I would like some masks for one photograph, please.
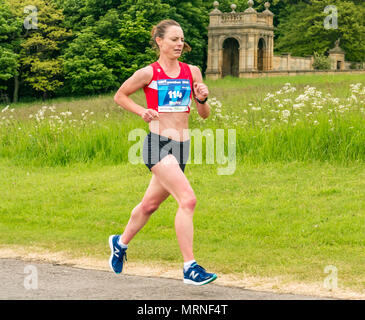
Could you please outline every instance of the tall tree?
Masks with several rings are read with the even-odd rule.
[[[20,19],[16,19],[12,13],[8,4],[7,4],[2,0],[0,0],[0,91],[7,92],[8,88],[8,80],[14,78],[17,74],[17,70],[19,66],[19,57],[17,53],[16,54],[17,40],[21,32],[21,26],[22,24]]]
[[[53,92],[62,85],[62,61],[60,58],[60,46],[72,34],[63,27],[63,16],[62,11],[56,8],[53,3],[45,0],[6,0],[11,7],[13,14],[24,21],[24,28],[19,40],[19,59],[20,65],[18,71],[20,75],[21,79],[20,83],[25,82],[45,99],[49,94]],[[14,95],[16,100],[16,92]],[[16,83],[15,88],[18,88]]]

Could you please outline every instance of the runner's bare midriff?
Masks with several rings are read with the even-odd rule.
[[[185,112],[173,112],[169,113],[159,113],[159,119],[151,121],[149,125],[150,132],[164,136],[177,141],[185,141],[189,139],[188,124],[189,113]]]

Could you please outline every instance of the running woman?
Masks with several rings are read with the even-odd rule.
[[[217,278],[217,274],[209,273],[195,261],[193,253],[193,216],[196,203],[196,196],[184,172],[185,166],[189,156],[190,138],[188,128],[188,120],[193,94],[195,99],[199,115],[204,119],[209,116],[210,110],[207,100],[209,92],[207,87],[203,82],[202,75],[198,67],[180,62],[178,59],[184,51],[191,51],[190,46],[184,42],[184,33],[179,24],[173,20],[164,20],[152,29],[152,43],[159,52],[159,59],[155,62],[138,70],[121,85],[113,100],[123,108],[140,116],[145,122],[149,123],[149,133],[144,140],[143,151],[143,159],[147,167],[153,174],[143,199],[132,211],[129,221],[122,235],[110,235],[109,240],[111,251],[109,263],[112,270],[119,275],[122,271],[128,244],[147,222],[163,201],[171,194],[178,203],[178,208],[175,219],[175,226],[177,238],[184,262],[183,273],[183,280],[185,284],[203,285],[213,281]],[[135,103],[129,96],[140,88],[144,89],[147,102],[147,109]]]

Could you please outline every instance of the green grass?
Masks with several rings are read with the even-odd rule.
[[[295,162],[285,164],[275,163],[255,165],[239,166],[233,176],[217,176],[217,166],[201,165],[188,165],[186,173],[197,195],[198,202],[194,218],[195,231],[194,246],[196,258],[210,269],[220,273],[231,273],[270,277],[282,276],[292,280],[308,282],[324,280],[324,266],[331,265],[337,266],[339,275],[338,285],[343,288],[348,287],[358,290],[365,289],[365,258],[363,230],[365,214],[365,164],[343,167],[320,163],[302,163]],[[0,160],[1,195],[0,212],[0,243],[8,245],[40,246],[53,251],[63,251],[75,256],[91,256],[107,260],[109,253],[107,239],[109,234],[120,233],[128,221],[131,209],[141,200],[150,178],[148,170],[140,165],[97,166],[81,164],[65,167],[36,168],[31,166],[21,168],[6,160]],[[129,261],[182,262],[174,230],[174,218],[177,208],[176,202],[170,196],[131,243],[128,255]]]
[[[350,84],[358,83],[365,86],[365,77],[361,75],[340,75],[336,76],[306,76],[257,79],[237,79],[229,78],[218,81],[207,81],[213,98],[220,102],[211,101],[212,116],[203,122],[199,118],[194,107],[190,119],[190,128],[205,130],[235,129],[237,137],[237,163],[255,163],[285,161],[328,161],[340,164],[354,163],[365,160],[365,109],[365,91],[357,94],[357,101],[347,101],[352,94]],[[16,104],[0,113],[0,157],[11,159],[17,164],[50,165],[64,165],[72,163],[83,163],[116,164],[128,162],[128,151],[135,141],[128,141],[129,132],[137,127],[147,131],[147,125],[135,115],[121,109],[113,102],[112,94],[87,98],[85,100],[65,98],[31,105],[25,108],[23,104]],[[316,87],[317,92],[324,96],[328,94],[341,101],[335,106],[329,98],[324,102],[318,97],[308,94],[310,101],[306,102],[300,110],[294,109],[295,99],[304,93],[308,84]],[[288,80],[296,91],[279,95],[269,101],[265,101],[266,94],[279,91]],[[139,91],[131,97],[139,104],[145,105],[144,93]],[[45,106],[44,119],[38,123],[35,119]],[[284,111],[291,113],[287,119],[282,116]],[[69,117],[61,114],[66,111],[73,112]],[[321,111],[316,108],[317,104],[323,105]],[[49,111],[51,106],[56,107],[55,112]],[[51,119],[52,116],[59,116],[59,120]],[[284,103],[290,98],[293,103]],[[346,107],[344,112],[340,106]],[[258,107],[259,111],[251,110]],[[84,113],[89,115],[84,119]]]

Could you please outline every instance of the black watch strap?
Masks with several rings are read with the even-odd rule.
[[[196,99],[200,104],[204,104],[208,99],[208,97],[206,97],[203,101],[199,100],[196,96]]]

